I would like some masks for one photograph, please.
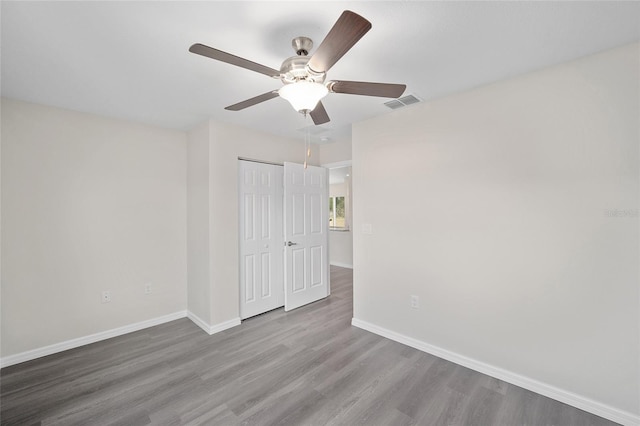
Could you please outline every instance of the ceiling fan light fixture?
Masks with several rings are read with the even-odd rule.
[[[239,111],[280,96],[287,100],[295,110],[309,116],[316,127],[331,121],[321,101],[329,92],[336,93],[393,98],[400,98],[407,87],[403,84],[394,84],[354,81],[332,80],[324,85],[327,72],[372,28],[371,23],[361,16],[346,9],[340,16],[313,54],[308,56],[314,44],[310,38],[302,36],[293,39],[292,46],[296,52],[296,56],[285,59],[279,70],[268,67],[217,49],[198,43],[193,44],[188,50],[193,53],[268,76],[279,80],[285,85],[279,90],[273,90],[227,107],[224,110]]]
[[[313,111],[316,107],[319,101],[328,94],[328,90],[323,84],[319,83],[304,81],[299,81],[299,82],[288,84],[279,89],[278,94],[289,102],[296,111],[303,113]]]

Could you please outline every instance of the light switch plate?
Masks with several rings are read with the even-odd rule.
[[[417,295],[413,295],[411,296],[410,297],[410,304],[411,308],[416,309],[420,308],[419,307],[419,298]]]
[[[370,224],[362,224],[362,233],[365,234],[372,234],[372,225]]]

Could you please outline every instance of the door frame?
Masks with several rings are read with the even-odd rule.
[[[330,229],[329,234],[329,241],[330,239],[329,247],[331,247],[331,236],[335,234],[349,234],[350,236],[352,248],[351,251],[351,263],[333,262],[329,261],[330,266],[335,266],[354,270],[353,263],[353,238],[356,232],[355,227],[356,229],[353,219],[353,201],[354,197],[353,190],[353,177],[354,173],[353,168],[353,160],[343,160],[341,161],[321,164],[321,166],[328,169],[330,174],[332,169],[336,169],[350,167],[351,169],[351,184],[349,194],[349,207],[348,211],[349,215],[349,230],[334,229]]]

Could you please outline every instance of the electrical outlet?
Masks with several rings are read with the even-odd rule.
[[[410,307],[414,309],[418,309],[419,307],[419,297],[415,295],[412,295],[410,298]]]
[[[103,303],[107,303],[111,302],[111,292],[107,290],[105,291],[103,291],[101,297],[101,302]]]
[[[147,294],[151,294],[152,292],[152,284],[150,283],[146,283],[144,289],[144,293]]]

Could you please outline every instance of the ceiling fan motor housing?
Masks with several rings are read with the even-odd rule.
[[[313,45],[312,39],[305,37],[297,37],[292,40],[292,47],[296,50],[297,56],[290,57],[283,62],[280,68],[281,73],[280,77],[283,83],[288,84],[294,83],[300,81],[305,81],[319,83],[323,83],[326,76],[325,72],[320,73],[316,73],[310,70],[307,66],[310,58],[308,54]]]

